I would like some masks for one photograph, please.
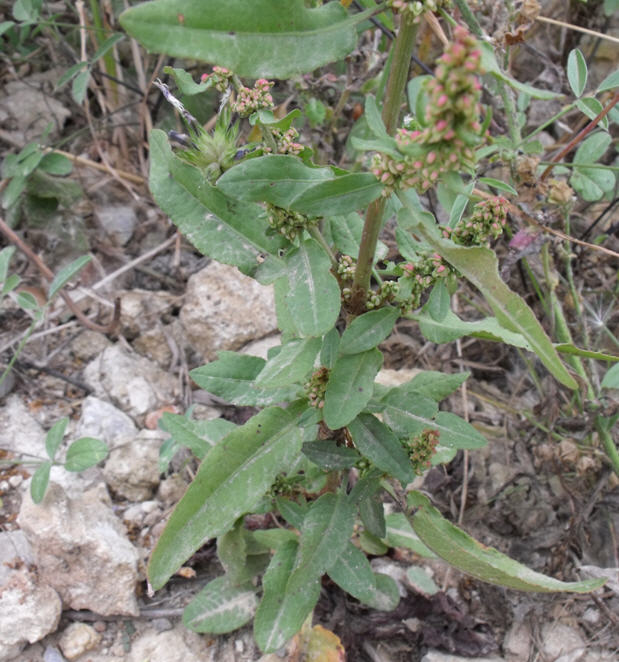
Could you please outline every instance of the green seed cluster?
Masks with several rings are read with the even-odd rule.
[[[507,219],[507,200],[500,195],[483,201],[475,205],[472,215],[468,218],[461,220],[455,228],[442,228],[443,235],[447,238],[451,238],[455,243],[466,246],[477,246],[488,245],[491,239],[497,239],[502,233],[505,227]]]
[[[384,281],[378,290],[368,292],[368,297],[366,303],[366,307],[368,310],[380,308],[394,300],[398,293],[399,289],[398,283],[395,281]]]
[[[481,87],[477,76],[481,71],[481,53],[474,38],[462,27],[457,27],[454,32],[454,40],[439,61],[434,77],[425,84],[428,101],[424,120],[425,128],[412,130],[401,128],[397,130],[396,141],[402,156],[398,158],[385,154],[377,154],[373,157],[371,168],[376,177],[384,184],[383,195],[387,196],[397,188],[413,188],[422,193],[434,185],[442,174],[449,171],[472,171],[475,164],[474,148],[480,141],[481,126],[479,122]]]
[[[431,459],[436,452],[436,447],[438,446],[440,434],[438,430],[426,429],[420,434],[412,437],[406,444],[406,448],[414,471],[416,475],[422,475],[431,465]]]
[[[346,255],[341,255],[338,260],[338,265],[337,272],[340,277],[341,281],[348,281],[353,282],[356,268],[356,264],[354,259],[350,256]]]
[[[274,106],[274,102],[269,90],[273,87],[274,83],[264,79],[258,79],[255,83],[253,88],[242,86],[237,91],[237,99],[232,105],[232,110],[236,112],[242,117],[246,117],[261,109],[272,109]]]
[[[211,80],[216,90],[223,94],[227,90],[229,82],[233,75],[231,71],[223,67],[215,66],[214,65],[212,74],[202,74],[201,79],[202,83],[208,80]]]
[[[330,373],[329,369],[323,366],[321,367],[313,373],[309,381],[303,386],[310,406],[320,409],[324,407],[324,399]]]
[[[450,5],[450,0],[387,0],[386,4],[394,11],[400,13],[404,16],[408,15],[414,18],[416,18],[426,11],[436,12],[440,7]]]
[[[306,229],[317,224],[319,219],[316,217],[308,217],[298,212],[278,207],[266,202],[267,218],[271,227],[290,241],[293,241]]]
[[[272,129],[272,133],[277,143],[278,152],[284,154],[299,155],[304,150],[304,146],[295,140],[299,137],[299,132],[294,128],[292,127],[285,131],[280,130],[276,128]]]
[[[407,263],[399,266],[403,274],[400,279],[401,289],[405,291],[411,290],[410,298],[401,304],[407,309],[415,309],[420,306],[422,293],[427,289],[431,287],[438,281],[446,278],[455,273],[452,267],[437,253],[423,256],[415,263]]]

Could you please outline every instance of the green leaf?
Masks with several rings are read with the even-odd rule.
[[[87,264],[91,261],[92,257],[89,255],[84,255],[71,262],[60,270],[51,283],[48,290],[48,299],[51,300],[58,292],[66,284]]]
[[[98,59],[102,57],[117,43],[125,39],[125,35],[121,33],[114,33],[105,40],[97,50],[91,59],[91,63],[95,63]]]
[[[492,309],[499,323],[508,330],[524,336],[537,356],[557,380],[569,388],[576,389],[577,385],[561,361],[550,340],[532,311],[521,297],[509,289],[498,273],[498,259],[492,250],[481,247],[463,247],[454,245],[453,242],[440,238],[436,227],[427,223],[425,217],[417,216],[414,208],[403,195],[400,200],[407,206],[400,211],[409,216],[408,221],[412,220],[416,230],[421,236],[426,241],[480,291]]]
[[[88,63],[81,61],[72,66],[64,72],[58,80],[56,84],[56,91],[77,75],[78,73],[88,69]]]
[[[501,70],[496,59],[493,46],[489,43],[478,41],[482,55],[482,68],[489,74],[511,86],[513,89],[526,94],[533,98],[547,100],[556,98],[563,95],[556,93],[547,90],[542,90],[525,83],[521,83]]]
[[[32,477],[30,487],[30,492],[32,500],[35,504],[39,504],[43,500],[49,482],[49,478],[52,462],[46,461],[39,465]]]
[[[602,388],[613,389],[619,389],[619,364],[615,364],[607,371],[602,380],[601,385]]]
[[[340,349],[341,354],[357,354],[372,349],[389,336],[399,316],[399,310],[392,307],[385,307],[380,309],[367,312],[355,318],[343,334],[341,338]]]
[[[218,538],[217,543],[217,554],[220,562],[225,571],[227,580],[230,586],[238,587],[250,585],[255,577],[263,572],[268,565],[270,560],[269,549],[261,545],[251,536],[249,531],[244,526],[243,518],[241,516],[232,529]],[[253,545],[255,554],[250,552],[248,541]]]
[[[402,513],[392,513],[386,516],[386,534],[384,538],[385,543],[391,547],[397,547],[409,549],[424,558],[437,558],[436,554],[427,546],[423,543],[417,534],[414,530],[406,516]]]
[[[385,406],[383,413],[383,420],[394,432],[402,438],[419,434],[426,429],[437,429],[433,420],[439,410],[436,401],[416,393],[410,394],[398,389],[393,389],[381,400],[381,404]]]
[[[201,464],[196,477],[175,509],[161,536],[149,563],[148,574],[154,588],[160,588],[175,571],[208,539],[222,534],[229,530],[237,519],[256,505],[271,485],[277,474],[285,470],[299,453],[302,439],[297,424],[299,412],[291,407],[286,411],[273,407],[261,411],[246,423],[230,432],[225,439],[211,449]]]
[[[210,420],[192,420],[182,415],[165,412],[160,419],[160,427],[169,433],[177,443],[190,449],[198,459],[203,459],[209,449],[215,445],[237,426],[233,423],[221,418]]]
[[[269,236],[267,232],[269,228],[265,211],[259,206],[230,199],[208,183],[200,171],[183,162],[173,155],[166,134],[159,130],[153,130],[150,135],[150,168],[149,185],[155,201],[177,226],[182,233],[200,252],[226,264],[237,266],[244,273],[250,275],[255,271],[264,255],[270,255],[277,259],[279,250],[287,244],[282,237]]]
[[[185,608],[183,614],[183,624],[190,630],[201,633],[222,634],[234,631],[251,621],[256,609],[257,601],[255,590],[251,588],[233,586],[225,575],[210,581],[193,599]]]
[[[572,176],[569,181],[570,185],[580,194],[583,199],[590,202],[601,199],[606,193],[610,193],[615,187],[616,177],[614,172],[606,169],[591,167],[579,167],[574,169]]]
[[[309,215],[333,215],[347,213],[364,207],[379,196],[383,187],[371,173],[351,173],[343,175],[337,175],[328,167],[319,168],[307,166],[297,157],[286,155],[268,155],[247,160],[226,171],[217,181],[217,188],[227,195],[241,200],[267,202],[283,208],[290,209]]]
[[[450,374],[433,371],[421,371],[409,381],[395,388],[409,393],[416,392],[435,401],[440,401],[458,389],[461,385],[471,374],[467,372],[462,372]]]
[[[22,279],[16,274],[10,274],[4,281],[4,283],[0,292],[0,298],[11,292],[18,286]]]
[[[322,468],[331,471],[348,469],[354,466],[356,462],[360,459],[360,455],[354,449],[343,446],[338,446],[336,440],[321,440],[317,441],[307,442],[303,444],[302,451],[313,463]]]
[[[323,123],[326,117],[326,106],[319,100],[312,96],[305,105],[304,108],[305,114],[312,128],[315,128]]]
[[[281,347],[281,351],[273,358],[268,360],[266,364],[256,379],[256,385],[270,387],[270,388],[286,386],[302,380],[312,368],[321,346],[321,338],[294,339]]]
[[[612,142],[612,138],[608,132],[600,130],[585,139],[577,149],[573,159],[574,164],[586,166],[593,166],[606,151]]]
[[[392,611],[398,606],[400,599],[400,595],[398,586],[395,580],[391,577],[385,574],[379,573],[374,573],[376,584],[376,592],[372,600],[369,600],[365,603],[374,609],[385,611]]]
[[[73,162],[64,155],[55,153],[50,153],[44,155],[39,165],[40,168],[49,174],[53,175],[64,176],[70,174],[73,168]]]
[[[593,121],[602,111],[603,107],[600,101],[593,97],[584,97],[586,98],[577,99],[575,103],[577,108]],[[604,116],[599,122],[599,126],[606,130],[608,130],[609,125],[608,116]]]
[[[349,542],[341,553],[336,562],[328,572],[329,578],[345,591],[358,600],[367,604],[375,599],[377,589],[375,575],[365,554],[359,549]]]
[[[298,542],[298,535],[292,530],[280,528],[274,528],[272,529],[260,529],[252,532],[252,534],[255,539],[259,543],[270,549],[277,549],[288,542]]]
[[[288,590],[288,583],[297,559],[298,543],[290,541],[280,546],[273,557],[263,579],[263,596],[254,619],[254,637],[261,650],[266,653],[275,651],[282,646],[295,634],[300,630],[303,623],[316,604],[320,594],[320,582],[316,579],[300,589]]]
[[[583,93],[587,82],[587,66],[586,61],[582,53],[579,49],[574,49],[569,52],[567,63],[567,75],[568,81],[573,92],[576,97],[580,97]]]
[[[190,376],[196,384],[206,391],[231,403],[241,406],[264,406],[287,400],[294,395],[296,389],[285,388],[275,389],[260,388],[253,383],[267,363],[262,358],[249,355],[244,355],[233,352],[220,351],[217,360],[190,371]]]
[[[340,342],[340,336],[338,330],[334,327],[324,336],[320,356],[320,364],[330,369],[333,367],[338,354]]]
[[[211,81],[208,80],[200,83],[195,83],[192,76],[183,69],[166,66],[164,69],[164,73],[171,75],[174,79],[181,94],[188,96],[192,96],[203,92],[211,87]]]
[[[46,435],[45,444],[47,454],[50,460],[54,461],[57,451],[61,444],[69,421],[68,417],[63,417],[52,426]]]
[[[359,535],[359,543],[362,550],[368,554],[375,556],[381,556],[387,553],[389,549],[382,541],[374,536],[369,532],[363,529]]]
[[[307,510],[307,505],[298,503],[289,499],[282,497],[277,497],[275,500],[276,507],[282,517],[292,526],[297,529],[301,529]]]
[[[348,425],[365,407],[372,396],[374,379],[380,369],[383,359],[381,352],[375,348],[362,353],[338,357],[331,372],[325,395],[325,402],[323,410],[324,419],[328,427],[334,430]]]
[[[443,517],[439,511],[431,505],[429,499],[418,492],[410,492],[409,497],[409,505],[419,507],[412,517],[412,526],[423,542],[441,558],[460,570],[483,581],[523,591],[548,592],[559,592],[564,591],[582,593],[593,591],[605,583],[606,579],[596,579],[578,582],[563,582],[538,573],[511,559],[493,548],[482,545]]]
[[[289,286],[289,291],[286,297],[287,307],[301,336],[321,336],[329,331],[334,325],[339,315],[341,303],[340,298],[340,290],[336,279],[330,271],[330,261],[326,254],[314,239],[307,239],[296,249],[289,254],[286,261]]]
[[[345,255],[356,257],[359,251],[363,229],[364,221],[357,212],[352,212],[342,216],[330,216],[325,219],[325,225],[329,227],[333,242],[338,251]],[[388,247],[382,242],[378,240],[375,257],[375,260],[383,259],[388,254]]]
[[[25,291],[21,291],[17,293],[16,300],[18,305],[25,310],[29,310],[40,311],[41,309],[37,299],[29,292]]]
[[[483,447],[487,445],[486,439],[469,423],[460,417],[450,412],[440,411],[435,418],[434,426],[440,433],[440,444],[451,448],[462,449],[473,449]]]
[[[9,209],[17,200],[24,190],[27,182],[26,177],[20,175],[14,177],[9,181],[8,185],[4,191],[2,201],[2,205],[4,209]]]
[[[407,569],[407,579],[417,592],[421,593],[428,597],[436,594],[440,590],[428,573],[422,567],[412,566]]]
[[[619,87],[619,69],[610,74],[601,82],[596,91],[598,93],[615,88],[615,87]]]
[[[109,451],[107,445],[101,440],[87,437],[83,437],[72,443],[67,450],[66,458],[64,466],[67,471],[76,472],[83,471],[93,466],[104,460],[107,456]]]
[[[357,449],[377,467],[383,471],[396,477],[404,486],[414,479],[414,474],[408,457],[399,440],[391,430],[374,416],[366,413],[362,413],[348,425],[348,429]]]
[[[309,72],[330,62],[342,59],[355,48],[357,40],[356,26],[371,14],[373,9],[349,17],[340,3],[330,3],[317,8],[305,8],[303,0],[288,0],[284,3],[272,0],[253,0],[249,4],[244,0],[210,0],[207,12],[201,0],[156,0],[127,10],[120,17],[121,26],[148,50],[180,58],[205,61],[225,67],[243,77],[287,78],[300,73]]]
[[[82,71],[75,76],[72,81],[71,93],[74,100],[78,105],[82,104],[86,96],[87,91],[90,78],[90,70],[88,69]]]
[[[9,265],[12,257],[15,251],[16,250],[14,246],[7,246],[0,251],[0,283],[4,283],[7,278]]]
[[[579,356],[584,358],[588,358],[605,361],[614,362],[619,362],[619,356],[597,351],[587,350],[577,347],[569,343],[562,343],[554,345],[558,352]]]
[[[443,282],[437,282],[433,287],[427,302],[424,307],[423,310],[428,312],[433,320],[440,322],[444,320],[450,311],[451,297],[445,283]]]
[[[478,181],[487,185],[488,186],[500,191],[516,196],[519,194],[512,186],[501,180],[489,177],[481,177]]]
[[[360,501],[358,505],[359,515],[366,531],[379,538],[383,538],[386,534],[386,527],[384,511],[384,505],[382,499],[382,490],[379,490],[367,498]]]
[[[367,95],[365,103],[365,111],[364,116],[370,130],[376,138],[380,139],[391,138],[388,134],[385,127],[379,110],[377,106],[376,99],[373,95]]]

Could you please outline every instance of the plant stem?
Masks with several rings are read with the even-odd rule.
[[[609,460],[616,474],[619,475],[619,453],[615,444],[609,432],[605,417],[598,415],[595,420],[595,425],[600,439],[603,445]]]
[[[387,86],[382,113],[382,118],[388,134],[393,135],[397,125],[399,115],[401,100],[408,78],[411,58],[416,38],[418,24],[403,19],[393,46],[393,59]],[[370,282],[378,237],[380,230],[386,199],[382,197],[370,204],[367,210],[352,288],[351,311],[354,315],[360,314],[364,309]]]

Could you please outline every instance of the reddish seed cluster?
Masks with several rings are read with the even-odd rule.
[[[304,150],[304,146],[296,141],[299,136],[298,131],[292,127],[285,131],[282,131],[278,129],[272,129],[272,132],[277,142],[278,152],[284,154],[298,155]]]
[[[313,407],[321,409],[324,405],[324,399],[328,381],[329,379],[329,369],[325,367],[321,367],[313,373],[311,378],[305,385],[304,389],[308,399],[308,404]]]
[[[442,228],[443,234],[446,238],[450,238],[457,244],[468,246],[488,245],[491,239],[496,239],[501,235],[505,227],[507,219],[507,200],[499,195],[476,204],[470,217],[461,221],[455,228]]]
[[[269,91],[273,87],[274,83],[263,79],[258,79],[255,83],[253,88],[249,88],[242,86],[237,92],[237,98],[236,102],[232,104],[232,109],[242,117],[247,117],[253,113],[260,109],[272,109],[274,106],[273,98]]]
[[[453,271],[452,267],[437,253],[422,257],[418,262],[405,264],[400,267],[403,273],[401,280],[406,280],[407,290],[409,286],[411,290],[410,300],[406,302],[404,307],[415,309],[419,307],[421,302],[421,296],[424,291],[435,284],[438,280],[448,277]]]
[[[416,475],[420,475],[431,466],[431,457],[435,454],[439,441],[439,430],[426,429],[419,435],[412,437],[408,442],[408,454],[414,471]]]
[[[376,154],[372,163],[372,171],[379,180],[385,184],[383,195],[388,196],[396,187],[414,188],[420,192],[425,192],[436,183],[443,172],[458,170],[473,170],[475,162],[474,147],[480,140],[481,127],[479,123],[481,86],[476,75],[480,72],[481,54],[474,39],[464,28],[458,27],[454,32],[454,41],[439,61],[435,78],[430,79],[425,86],[428,99],[425,119],[426,128],[413,130],[403,129],[397,130],[396,141],[402,157],[397,159],[385,154]]]
[[[232,76],[232,72],[225,68],[224,67],[214,66],[211,74],[204,73],[201,77],[201,82],[204,82],[208,80],[212,81],[213,85],[220,93],[224,93],[228,87],[228,83]]]

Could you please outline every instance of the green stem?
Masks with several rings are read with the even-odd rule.
[[[331,262],[333,268],[337,272],[338,263],[336,258],[331,248],[327,242],[324,238],[318,227],[314,226],[310,226],[308,230],[311,236],[318,242],[328,255]]]
[[[393,59],[386,91],[382,114],[382,118],[388,134],[393,135],[398,121],[402,96],[408,79],[409,68],[417,33],[418,24],[402,20],[393,48]],[[360,314],[364,310],[372,272],[374,258],[386,200],[383,196],[370,204],[367,210],[352,288],[351,306],[353,314]]]
[[[610,434],[604,417],[600,415],[595,418],[595,423],[598,434],[606,452],[608,458],[616,474],[619,475],[619,453],[615,444]]]
[[[515,150],[516,149],[520,148],[522,144],[528,141],[546,128],[569,112],[575,107],[575,103],[572,103],[563,108],[556,114],[536,128],[536,129],[529,134],[523,138],[521,143],[515,146]]]
[[[508,128],[511,140],[514,147],[522,142],[520,127],[518,121],[518,113],[511,93],[506,84],[500,80],[496,81],[498,87],[499,93],[503,101]]]
[[[476,37],[483,37],[483,31],[479,22],[474,14],[468,6],[466,0],[454,0],[454,3],[460,11],[464,20],[471,31]]]

